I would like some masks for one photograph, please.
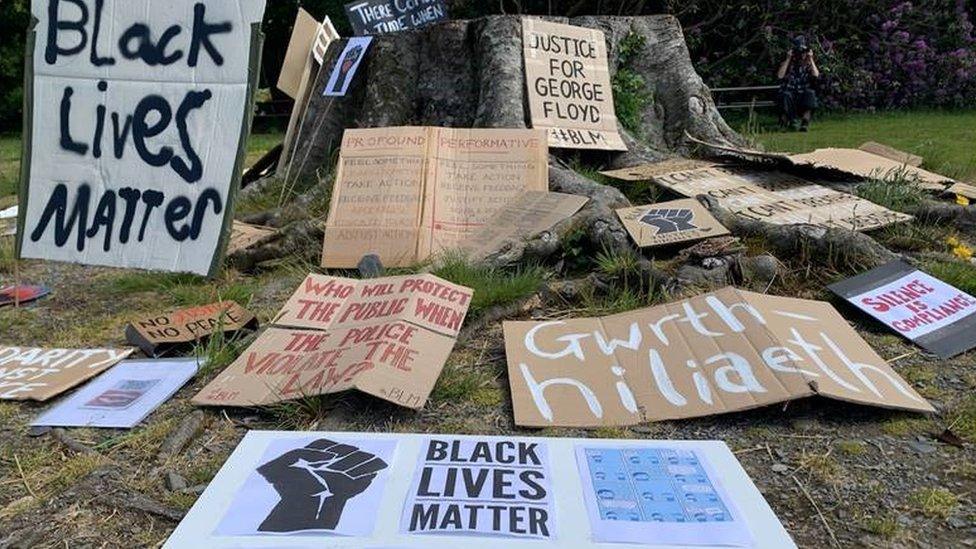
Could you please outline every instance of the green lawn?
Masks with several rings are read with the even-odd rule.
[[[758,122],[749,123],[741,116],[729,118],[734,129],[741,131],[771,151],[804,152],[823,147],[856,147],[870,139],[924,157],[926,168],[947,176],[963,179],[976,180],[976,110],[958,111],[919,111],[882,113],[836,114],[816,118],[809,133],[780,131],[771,115],[765,114],[759,117]]]
[[[0,135],[0,208],[6,207],[16,201],[8,197],[16,194],[18,185],[20,164],[19,160],[21,155],[20,137],[16,135]]]

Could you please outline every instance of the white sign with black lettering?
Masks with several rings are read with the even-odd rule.
[[[34,0],[31,11],[36,23],[30,35],[34,45],[27,102],[28,126],[25,130],[25,159],[28,175],[21,187],[20,256],[88,264],[210,274],[216,270],[232,217],[233,197],[242,172],[244,144],[248,133],[249,108],[256,86],[264,0],[133,2],[114,0]]]
[[[647,547],[713,547],[748,546],[764,549],[791,549],[795,544],[727,445],[719,441],[610,440],[473,435],[249,431],[167,541],[164,548],[203,547],[210,549],[289,547],[455,549],[521,549],[562,548],[637,549]],[[577,461],[587,451],[588,462]]]
[[[553,536],[553,517],[547,447],[545,442],[513,439],[503,440],[466,440],[450,437],[429,438],[422,446],[423,450],[401,521],[402,532],[410,534],[462,533],[514,537],[547,539]]]

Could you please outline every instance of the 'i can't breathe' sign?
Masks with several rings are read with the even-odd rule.
[[[36,22],[30,36],[30,83],[25,104],[25,176],[22,180],[19,256],[100,265],[207,274],[215,271],[229,229],[233,196],[239,183],[248,116],[257,77],[264,0],[173,0],[165,2],[124,2],[120,0],[34,0],[31,11]]]
[[[976,347],[976,298],[948,284],[901,261],[895,261],[863,274],[830,286],[831,290],[913,342],[943,358],[951,357]]]

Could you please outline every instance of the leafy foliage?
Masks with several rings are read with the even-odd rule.
[[[646,40],[643,35],[632,32],[621,41],[619,47],[619,66],[613,77],[612,82],[616,115],[622,126],[639,138],[642,132],[641,115],[644,109],[652,98],[648,90],[644,78],[632,68],[632,62],[644,50]]]

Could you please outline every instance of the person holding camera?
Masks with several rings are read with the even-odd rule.
[[[814,59],[813,51],[809,48],[804,37],[800,36],[793,39],[792,46],[778,70],[777,76],[780,81],[780,88],[778,94],[778,104],[780,111],[780,123],[801,131],[808,131],[813,112],[817,107],[817,98],[813,86],[820,73]]]

